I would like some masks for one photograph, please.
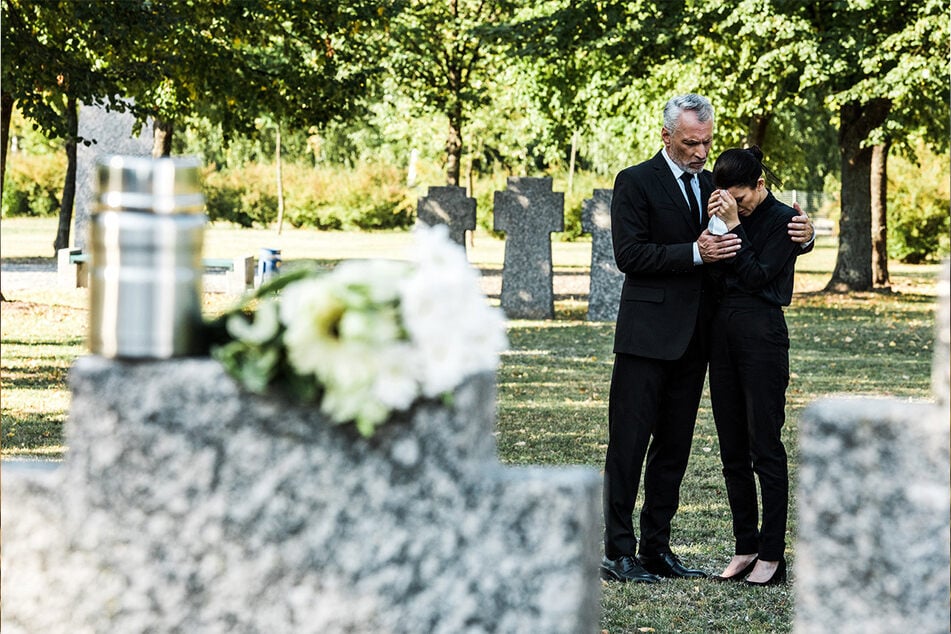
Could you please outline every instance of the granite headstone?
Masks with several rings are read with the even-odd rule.
[[[430,226],[444,223],[449,229],[449,237],[455,243],[465,247],[465,230],[475,230],[476,224],[476,199],[466,196],[466,188],[454,186],[436,186],[429,188],[427,196],[420,198],[417,204],[417,220]]]
[[[951,557],[949,457],[948,362],[949,336],[948,266],[939,285],[939,299],[933,375],[934,403],[881,398],[827,398],[812,404],[804,411],[800,426],[800,459],[798,497],[799,523],[795,567],[796,601],[795,632],[803,634],[947,633],[951,619],[949,604]]]
[[[160,362],[123,362],[88,356],[76,361],[70,375],[72,394],[66,463],[51,473],[3,470],[2,622],[4,634],[102,632],[481,633],[539,632],[573,634],[598,631],[600,586],[597,576],[600,480],[591,468],[502,467],[497,460],[493,432],[496,396],[494,375],[477,375],[457,389],[450,405],[428,401],[397,417],[366,440],[350,426],[332,425],[313,409],[241,391],[215,360],[197,358]]]
[[[616,321],[621,290],[625,276],[618,270],[614,255],[611,228],[611,204],[614,190],[608,189],[594,189],[592,198],[584,199],[582,209],[582,230],[592,235],[592,244],[590,274],[590,287],[587,317],[588,321]]]
[[[512,178],[507,179],[507,190],[494,193],[494,230],[506,232],[501,295],[501,307],[509,318],[538,319],[550,319],[554,317],[553,265],[550,233],[564,230],[564,193],[552,191],[552,178]]]
[[[152,136],[151,125],[145,124],[138,136],[132,136],[135,119],[130,113],[111,110],[107,111],[104,107],[95,105],[82,105],[79,114],[79,136],[92,144],[80,143],[77,148],[76,194],[74,204],[74,227],[73,244],[79,249],[85,250],[89,218],[95,190],[95,172],[98,159],[105,155],[150,156],[152,149]]]

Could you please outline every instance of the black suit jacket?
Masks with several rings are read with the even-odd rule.
[[[618,268],[625,275],[616,327],[614,352],[672,361],[680,358],[687,348],[698,322],[698,312],[713,298],[702,292],[709,267],[693,265],[693,245],[706,225],[706,213],[702,222],[694,219],[680,187],[662,154],[658,153],[649,160],[621,171],[616,177],[611,208],[613,247]],[[705,211],[713,186],[710,171],[700,173],[701,209]]]

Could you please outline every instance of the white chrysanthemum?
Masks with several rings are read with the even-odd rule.
[[[242,314],[234,314],[229,317],[226,323],[226,327],[229,334],[238,340],[260,346],[273,339],[279,334],[280,325],[278,305],[275,300],[264,300],[260,304],[255,312],[253,323],[248,321]]]
[[[373,397],[388,407],[395,410],[406,410],[419,395],[418,370],[417,355],[408,343],[396,343],[379,352],[379,364],[373,387]]]
[[[388,260],[349,260],[339,264],[329,276],[334,284],[336,293],[349,307],[361,307],[369,305],[380,305],[397,301],[399,280],[407,274],[408,265],[404,262]]]
[[[406,410],[420,396],[437,397],[456,388],[469,374],[497,369],[500,351],[506,348],[505,325],[500,310],[490,307],[480,289],[477,271],[468,264],[464,248],[449,241],[446,227],[417,228],[410,262],[366,260],[344,262],[329,274],[288,283],[278,300],[262,300],[253,324],[235,316],[227,324],[232,337],[257,345],[278,341],[285,346],[290,367],[301,377],[313,377],[322,395],[320,410],[336,422],[354,421],[362,434],[369,435],[396,410]]]
[[[337,335],[338,324],[347,307],[332,291],[334,285],[326,276],[297,282],[286,286],[281,300],[280,315],[285,327],[284,342],[291,366],[301,375],[317,374],[322,366],[337,364],[344,358]]]
[[[421,227],[413,234],[416,240],[414,254],[417,266],[412,274],[404,278],[400,291],[403,322],[420,358],[420,380],[423,394],[433,397],[455,388],[462,379],[472,373],[497,369],[499,352],[506,347],[504,322],[499,311],[489,306],[478,285],[478,276],[466,259],[464,249],[448,240],[445,227],[437,226],[428,229]]]

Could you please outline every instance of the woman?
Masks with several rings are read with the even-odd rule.
[[[754,585],[772,585],[786,581],[785,540],[788,500],[787,456],[781,438],[789,373],[788,349],[789,339],[782,308],[791,302],[795,261],[802,248],[787,235],[787,224],[798,212],[777,200],[766,187],[761,151],[755,146],[748,149],[730,149],[720,155],[713,170],[715,190],[708,203],[708,214],[722,220],[728,230],[743,239],[737,257],[721,264],[723,296],[714,317],[710,369],[710,389],[735,537],[735,556],[716,581],[741,581]],[[757,493],[754,472],[758,479],[762,498],[762,524],[758,527]]]

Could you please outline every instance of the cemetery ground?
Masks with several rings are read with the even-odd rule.
[[[797,267],[797,292],[786,314],[791,338],[791,370],[785,434],[794,493],[797,467],[797,420],[802,409],[817,398],[832,394],[887,396],[900,399],[929,399],[938,267],[891,264],[892,293],[821,294],[835,261],[835,243],[823,236],[814,252],[801,258]],[[613,324],[585,322],[590,242],[557,243],[553,242],[556,319],[548,321],[515,320],[509,323],[510,350],[504,354],[499,374],[497,437],[500,459],[504,464],[585,465],[600,470],[607,438],[607,399],[612,359]],[[86,354],[87,290],[56,288],[51,245],[56,219],[3,219],[0,248],[3,266],[2,341],[2,458],[60,460],[66,451],[62,433],[70,399],[66,384],[69,367],[77,357]],[[628,632],[790,632],[795,602],[793,585],[766,588],[677,580],[655,585],[603,585],[601,629],[614,634]],[[733,554],[729,517],[709,399],[705,391],[673,532],[673,548],[687,562],[716,574]],[[206,232],[205,257],[227,257],[257,253],[260,247],[281,247],[284,263],[311,258],[327,264],[351,257],[399,257],[409,240],[407,233],[333,233],[286,229],[279,237],[274,230],[252,230],[213,225]],[[493,303],[498,304],[504,242],[478,233],[469,251],[471,263],[483,270],[485,290]],[[796,499],[791,504],[787,554],[795,577]],[[230,305],[231,296],[207,293],[204,311],[210,316]],[[12,270],[21,276],[44,272],[24,283],[13,283]]]

